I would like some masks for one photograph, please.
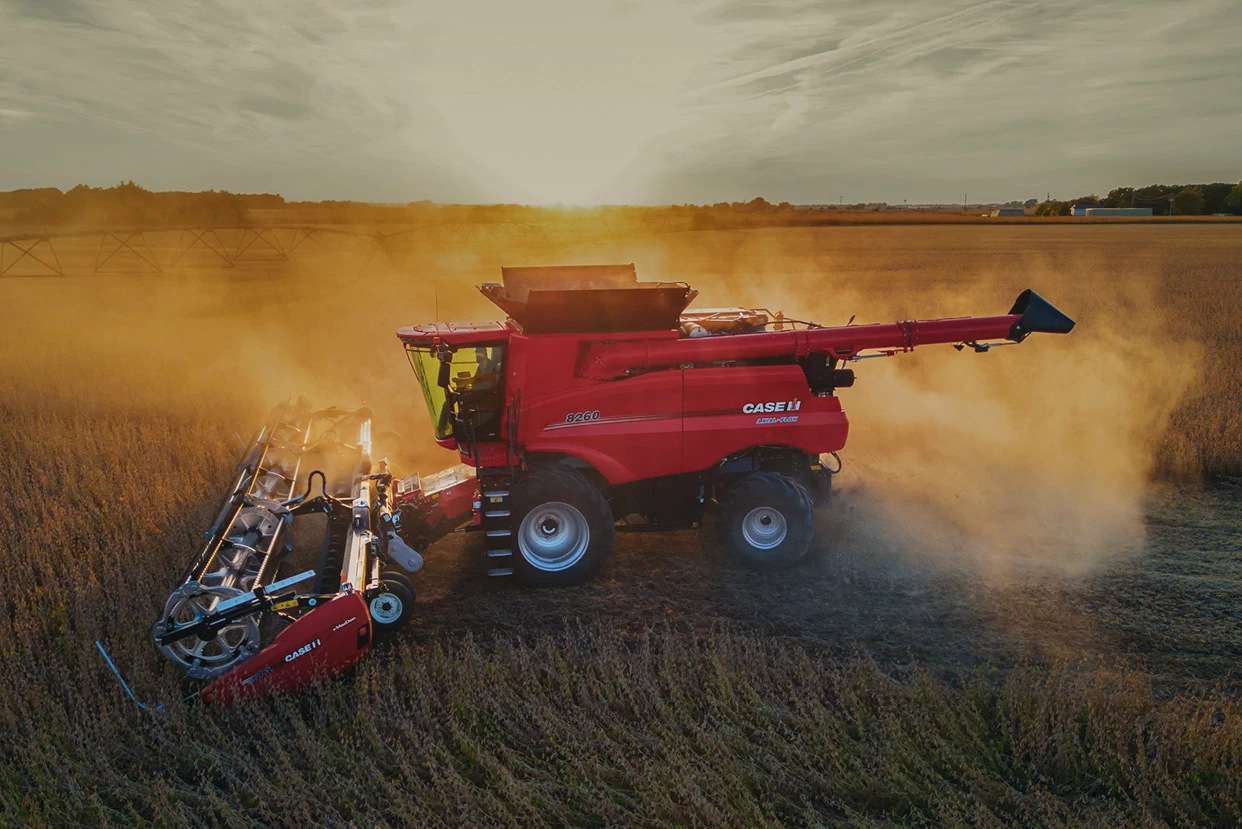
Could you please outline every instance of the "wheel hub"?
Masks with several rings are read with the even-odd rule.
[[[786,519],[781,511],[765,506],[760,506],[751,510],[743,517],[741,527],[743,536],[749,546],[762,550],[771,550],[778,546],[785,540],[788,531]]]
[[[403,610],[403,603],[400,597],[392,593],[385,592],[375,596],[371,600],[369,604],[370,615],[378,624],[392,624],[401,617]]]
[[[523,519],[517,533],[518,550],[525,561],[536,569],[547,572],[554,572],[568,569],[581,560],[586,553],[590,542],[590,530],[588,522],[582,512],[572,505],[564,502],[548,502],[533,508]]]

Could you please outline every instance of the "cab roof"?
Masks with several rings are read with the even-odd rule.
[[[446,323],[430,323],[403,327],[397,330],[397,336],[404,344],[416,346],[431,346],[437,340],[448,345],[471,345],[491,343],[507,340],[510,329],[500,322],[448,322]]]

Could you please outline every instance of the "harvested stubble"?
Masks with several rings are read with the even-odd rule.
[[[247,375],[235,388],[238,342],[255,372],[266,379],[283,359],[307,378],[354,379],[353,362],[312,363],[302,347],[268,350],[275,338],[233,339],[269,320],[265,311],[229,302],[229,287],[186,284],[195,301],[173,302],[147,282],[155,317],[125,287],[84,288],[74,307],[60,294],[45,316],[12,285],[4,288],[22,316],[5,329],[0,392],[0,573],[4,574],[0,644],[0,823],[11,825],[515,825],[1012,824],[1035,825],[1238,825],[1242,820],[1242,712],[1229,695],[1199,690],[1157,695],[1140,669],[1054,664],[958,676],[814,654],[802,644],[731,629],[705,634],[672,625],[647,633],[613,631],[604,617],[557,634],[538,629],[496,641],[448,636],[430,647],[405,638],[382,650],[352,678],[299,697],[223,711],[172,703],[162,717],[143,715],[125,701],[89,646],[96,636],[108,640],[147,698],[177,700],[177,683],[142,633],[212,515],[245,431],[263,411]],[[775,288],[806,297],[809,271],[837,274],[855,308],[825,292],[826,320],[864,308],[871,314],[961,311],[960,278],[970,299],[1003,296],[1033,275],[1054,275],[1047,293],[1084,320],[1083,329],[1061,346],[1067,373],[1089,355],[1067,351],[1111,319],[1159,363],[1170,340],[1201,347],[1197,376],[1173,408],[1169,427],[1148,438],[1159,475],[1193,476],[1242,472],[1240,296],[1230,229],[1146,236],[1126,227],[1055,239],[1023,266],[1029,238],[1014,231],[936,228],[906,249],[912,230],[890,229],[753,235],[693,234],[653,241],[669,273],[711,287],[714,274],[758,274],[756,286],[722,277],[712,301],[760,302]],[[397,324],[429,316],[428,307],[384,305],[378,293],[350,312],[330,293],[307,293],[296,310],[325,354],[347,354],[360,330],[379,330],[358,356],[379,383],[407,382],[390,331]],[[586,243],[540,244],[517,258],[573,262]],[[453,276],[461,289],[513,243],[497,237],[495,249]],[[894,284],[935,307],[895,307]],[[380,402],[396,415],[416,404],[405,392]],[[769,274],[792,263],[805,275],[780,281]],[[627,259],[621,241],[598,255]],[[1097,268],[1099,243],[1113,264]],[[1030,360],[1052,345],[1033,341]]]

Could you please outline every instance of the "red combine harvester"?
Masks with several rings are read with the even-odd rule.
[[[836,391],[854,384],[851,362],[942,342],[980,352],[1021,341],[1034,332],[1068,333],[1074,322],[1029,289],[1005,315],[820,327],[761,309],[685,310],[697,293],[684,283],[638,283],[633,265],[503,269],[503,284],[483,284],[481,291],[508,315],[504,323],[432,323],[397,331],[421,387],[440,447],[459,453],[460,464],[428,478],[397,478],[383,460],[372,462],[369,412],[309,409],[299,403],[280,406],[241,462],[233,489],[152,632],[158,647],[191,678],[205,681],[201,697],[221,701],[300,687],[312,678],[336,675],[360,659],[378,634],[400,627],[411,615],[422,548],[454,529],[477,532],[487,574],[535,585],[570,585],[588,578],[609,554],[618,522],[668,527],[692,525],[714,510],[726,550],[753,568],[784,568],[803,560],[813,539],[813,509],[827,499],[849,426]],[[322,541],[308,553],[293,519],[318,515]]]

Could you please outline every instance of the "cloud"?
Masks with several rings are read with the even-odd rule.
[[[455,4],[297,2],[256,4],[242,0],[113,0],[106,4],[61,0],[0,1],[0,118],[6,157],[0,188],[136,180],[155,188],[277,189],[295,197],[527,201],[710,201],[754,196],[807,202],[874,199],[956,201],[964,190],[981,199],[1021,197],[1050,190],[1065,195],[1122,183],[1240,177],[1233,146],[1242,126],[1242,72],[1238,72],[1242,8],[1230,0],[1093,0],[947,0],[942,3],[720,0],[673,3],[465,0]]]
[[[3,126],[6,122],[13,124],[34,117],[34,113],[26,110],[7,108],[0,108],[0,126]]]
[[[27,17],[46,20],[64,24],[89,26],[94,27],[96,23],[96,18],[88,4],[82,0],[18,0],[16,6],[19,14]]]
[[[992,2],[924,4],[855,4],[824,2],[777,17],[749,16],[744,26],[735,26],[736,47],[690,96],[699,115],[683,138],[698,144],[692,162],[665,154],[649,179],[658,200],[696,189],[707,198],[744,198],[757,193],[799,201],[871,200],[955,201],[964,190],[981,199],[1015,198],[1051,190],[1068,195],[1128,182],[1205,178],[1237,179],[1238,161],[1226,133],[1242,126],[1234,111],[1242,91],[1236,44],[1242,39],[1242,8],[1227,2]],[[737,18],[739,4],[722,2],[717,20]],[[797,33],[797,41],[784,48],[775,45],[781,31]],[[826,38],[830,48],[802,50],[816,38]],[[1152,140],[1168,141],[1154,154]]]
[[[435,112],[411,90],[405,52],[417,38],[394,7],[377,4],[344,12],[331,2],[257,5],[239,1],[146,3],[129,0],[86,6],[65,1],[40,3],[0,7],[0,31],[7,32],[0,54],[0,108],[37,114],[39,124],[6,132],[6,157],[21,157],[20,165],[6,165],[0,187],[36,184],[111,183],[128,177],[153,187],[253,189],[255,181],[276,186],[294,196],[381,199],[474,197],[468,159],[453,158],[452,145]]]

